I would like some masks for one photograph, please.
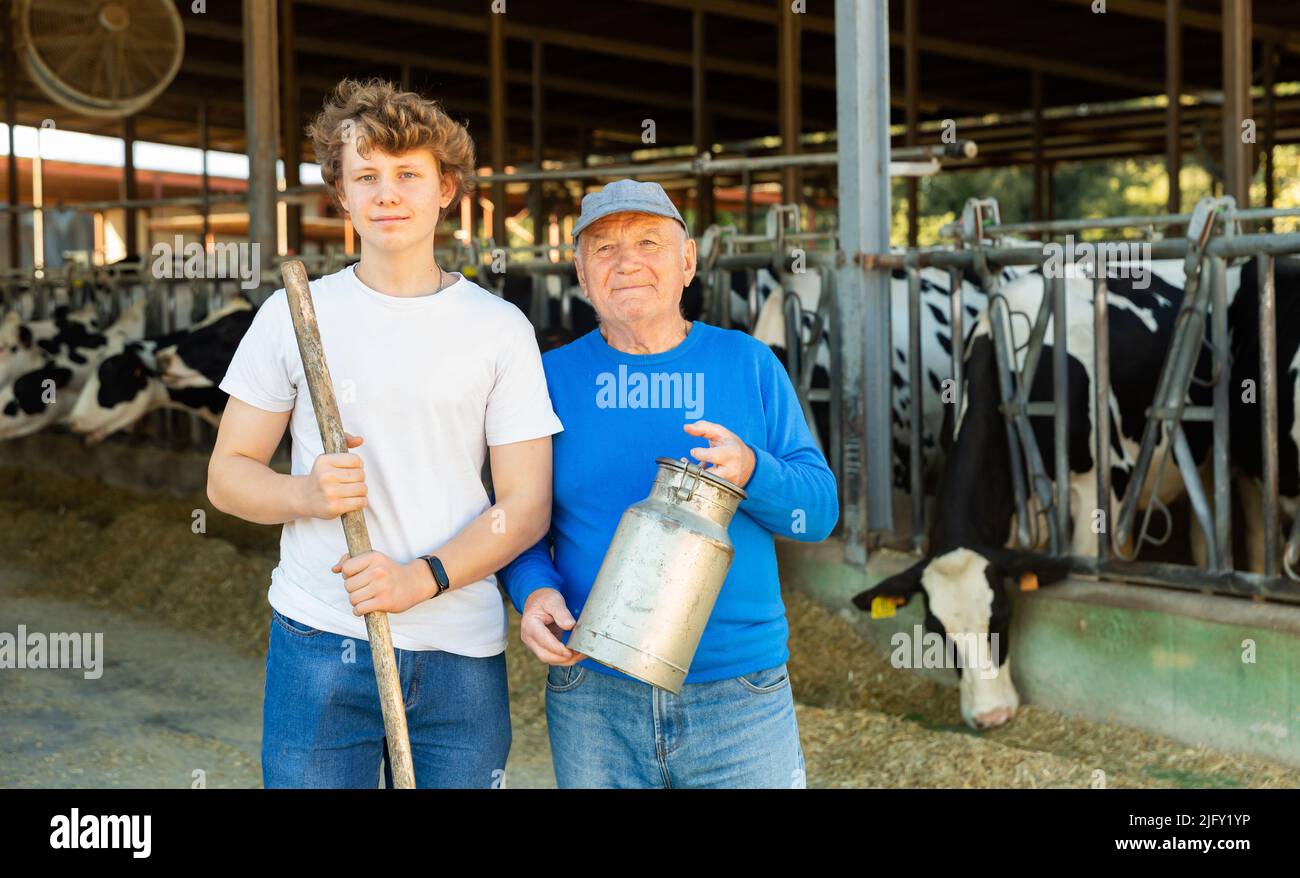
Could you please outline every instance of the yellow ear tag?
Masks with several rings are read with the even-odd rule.
[[[891,618],[895,616],[895,608],[897,599],[890,596],[878,595],[872,599],[870,612],[873,619]]]
[[[1038,590],[1039,586],[1037,575],[1032,571],[1027,571],[1021,575],[1019,582],[1021,592],[1028,591],[1033,591]]]

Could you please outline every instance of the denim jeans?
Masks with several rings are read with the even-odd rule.
[[[562,788],[803,788],[807,782],[787,667],[783,665],[751,674],[713,682],[685,684],[679,697],[639,681],[591,671],[579,665],[550,667],[547,680],[546,711],[557,785]]]
[[[364,639],[346,637],[306,626],[272,610],[264,701],[262,759],[264,787],[376,788],[387,746],[369,643]],[[394,650],[411,743],[415,781],[418,788],[489,788],[502,786],[511,739],[505,653],[479,659],[441,651]]]

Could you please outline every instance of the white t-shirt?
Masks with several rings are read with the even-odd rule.
[[[436,550],[491,505],[480,478],[488,447],[538,438],[564,429],[552,408],[533,328],[520,309],[462,277],[437,294],[406,298],[387,295],[363,285],[350,267],[310,283],[322,343],[345,431],[365,439],[353,452],[364,460],[368,504],[364,512],[373,549],[403,563]],[[292,324],[283,288],[261,305],[219,388],[262,410],[281,412],[291,410],[292,474],[308,474],[323,447]],[[341,521],[304,518],[283,525],[280,562],[272,573],[268,600],[276,610],[307,625],[350,637],[366,639],[365,618],[354,615],[341,575],[329,570],[347,550]],[[394,646],[407,650],[442,650],[477,658],[499,654],[506,646],[506,617],[494,575],[452,590],[389,617]]]

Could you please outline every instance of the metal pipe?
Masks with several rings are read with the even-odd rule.
[[[1191,453],[1181,424],[1176,424],[1171,431],[1173,450],[1178,467],[1184,481],[1195,523],[1201,530],[1207,549],[1207,566],[1210,571],[1223,572],[1227,566],[1221,553],[1216,522],[1211,522],[1211,513],[1195,460]],[[1216,508],[1214,514],[1216,521],[1218,516],[1217,484],[1216,486]]]
[[[9,142],[6,164],[7,207],[12,208],[18,204],[19,192],[19,170],[16,146],[17,102],[17,87],[16,52],[13,16],[9,14],[12,10],[6,9],[4,14],[0,14],[3,20],[4,42],[5,120]],[[22,267],[21,248],[21,231],[19,221],[16,215],[8,220],[8,254],[10,267],[17,269]]]
[[[1097,506],[1101,513],[1102,532],[1099,536],[1097,559],[1102,565],[1108,560],[1110,552],[1111,517],[1110,436],[1111,432],[1109,338],[1107,269],[1103,260],[1099,260],[1094,285],[1094,364],[1093,375],[1095,408],[1094,412]]]
[[[183,197],[146,199],[119,199],[99,201],[45,203],[44,210],[74,210],[84,212],[91,212],[118,209],[186,206],[203,207],[204,199],[200,196],[187,196]],[[21,213],[34,211],[34,207],[28,203],[14,206],[0,205],[0,212],[10,212]],[[246,197],[242,193],[210,199],[215,202],[245,203]]]
[[[1015,399],[1015,392],[1011,376],[1014,370],[1013,339],[1008,339],[1007,335],[1011,330],[1009,316],[1005,299],[996,293],[989,301],[989,315],[997,363],[1000,395],[1004,406]],[[1005,422],[1011,476],[1017,512],[1017,544],[1022,548],[1031,548],[1029,517],[1025,476],[1016,427],[1009,417]]]
[[[1068,341],[1066,286],[1064,277],[1058,277],[1051,280],[1053,311],[1054,346],[1053,351],[1053,373],[1055,416],[1054,421],[1054,449],[1056,524],[1062,540],[1062,551],[1066,551],[1066,541],[1070,532],[1069,424]],[[1028,373],[1023,377],[1026,384],[1032,381],[1033,375]],[[1067,545],[1073,546],[1072,539]]]
[[[1287,255],[1300,253],[1300,233],[1281,234],[1255,234],[1216,238],[1205,245],[1204,254],[1228,258],[1261,255]],[[1028,246],[997,248],[981,248],[980,256],[991,266],[1000,267],[1015,265],[1040,265],[1048,258],[1038,243]],[[976,266],[976,255],[973,250],[922,250],[916,254],[917,267],[972,268]],[[901,252],[850,254],[845,254],[864,270],[896,270],[906,268],[907,255]],[[1184,238],[1149,242],[1151,259],[1176,259],[1186,255],[1188,244]],[[1118,241],[1089,242],[1094,247],[1133,243]]]
[[[962,411],[962,399],[964,376],[964,287],[962,272],[955,268],[949,270],[950,287],[951,359],[952,363],[951,376],[953,383],[953,420],[954,434],[958,418]]]
[[[1182,127],[1181,96],[1183,85],[1183,59],[1182,0],[1166,0],[1165,39],[1165,62],[1167,106],[1166,113],[1166,168],[1168,180],[1168,208],[1171,213],[1181,210],[1181,197],[1180,180],[1182,149]]]
[[[1256,259],[1257,275],[1259,282],[1259,369],[1261,413],[1261,435],[1265,565],[1264,574],[1275,577],[1278,573],[1278,552],[1279,530],[1278,502],[1279,479],[1277,363],[1276,338],[1275,264],[1273,257],[1261,256]]]
[[[827,152],[714,159],[709,154],[678,162],[589,166],[584,168],[569,168],[480,175],[476,178],[479,183],[526,182],[537,180],[569,180],[633,176],[639,179],[668,176],[696,176],[801,167],[838,165],[840,154],[836,152]],[[890,158],[897,162],[925,161],[947,156],[953,143],[892,150]],[[978,150],[974,141],[959,141],[962,157],[974,157]]]
[[[1064,233],[1080,231],[1148,226],[1161,227],[1186,225],[1193,217],[1190,213],[1135,215],[1089,219],[1078,219],[984,225],[985,236],[992,238],[1023,235],[1041,232],[1050,233]],[[1248,220],[1300,216],[1300,208],[1246,208],[1222,212],[1226,220]]]
[[[1242,123],[1251,113],[1252,43],[1251,38],[1252,0],[1222,0],[1222,76],[1224,103],[1221,118],[1221,140],[1223,152],[1223,194],[1234,198],[1237,204],[1245,206],[1249,204],[1251,170],[1250,163],[1250,145],[1244,142],[1242,136]]]
[[[893,531],[891,428],[889,386],[891,363],[889,278],[879,273],[865,273],[847,261],[838,267],[841,362],[841,429],[843,444],[842,514],[846,563],[858,567],[865,566],[868,530]],[[852,0],[835,0],[835,45],[838,148],[838,211],[841,246],[850,253],[889,249],[890,208],[889,59],[888,3],[865,4]],[[751,167],[750,160],[739,167]]]
[[[1230,359],[1226,301],[1226,263],[1222,257],[1212,257],[1210,265],[1212,270],[1211,299],[1211,335],[1216,379],[1213,390],[1214,423],[1213,448],[1216,541],[1219,545],[1221,570],[1231,570],[1232,564],[1231,523],[1232,519],[1229,462]]]
[[[912,521],[912,541],[914,550],[920,553],[924,544],[925,516],[923,476],[922,470],[923,430],[922,418],[924,389],[922,384],[923,374],[921,359],[921,300],[920,273],[918,269],[912,268],[907,271],[908,291],[908,349],[911,390],[910,409],[910,432],[909,455]]]

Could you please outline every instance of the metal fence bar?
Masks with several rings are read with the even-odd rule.
[[[1054,307],[1053,323],[1054,333],[1053,364],[1054,404],[1054,441],[1056,485],[1056,528],[1060,533],[1062,551],[1069,544],[1070,523],[1069,435],[1068,330],[1067,317],[1066,282],[1062,276],[1051,280],[1052,300]],[[1027,372],[1023,380],[1027,384],[1032,381],[1033,375]]]
[[[976,268],[977,258],[984,260],[991,266],[1030,265],[1041,266],[1048,256],[1042,249],[1044,245],[999,248],[983,247],[958,250],[920,250],[915,256],[917,267]],[[1300,233],[1275,234],[1261,233],[1214,238],[1205,246],[1205,254],[1227,258],[1252,257],[1258,255],[1292,255],[1300,253]],[[907,253],[867,253],[863,252],[853,257],[862,268],[868,270],[896,270],[906,268]],[[1151,259],[1177,259],[1186,256],[1189,245],[1185,238],[1149,242]],[[1089,242],[1095,247],[1132,243],[1113,241]]]
[[[951,341],[951,378],[953,382],[953,426],[955,431],[957,419],[961,414],[964,373],[964,345],[965,341],[964,322],[964,290],[962,273],[956,269],[949,269]]]
[[[1227,320],[1226,291],[1227,284],[1226,263],[1222,257],[1212,257],[1211,312],[1211,341],[1213,346],[1215,381],[1213,389],[1214,427],[1213,458],[1215,509],[1215,539],[1219,547],[1220,569],[1226,571],[1233,567],[1231,533],[1232,515],[1229,464],[1230,444],[1229,427],[1230,389],[1229,338]]]
[[[1261,433],[1264,533],[1264,574],[1270,576],[1278,575],[1278,548],[1280,524],[1278,515],[1279,465],[1278,436],[1278,410],[1276,331],[1275,265],[1273,256],[1256,257],[1257,276],[1259,281],[1259,361],[1261,416]]]
[[[923,373],[921,359],[921,304],[920,271],[911,267],[907,272],[908,294],[908,349],[911,390],[910,410],[911,434],[909,445],[909,457],[913,547],[919,552],[924,545],[925,511],[922,464],[923,424]]]
[[[1106,563],[1110,554],[1111,515],[1110,442],[1111,423],[1110,400],[1109,334],[1107,272],[1105,262],[1100,261],[1094,280],[1094,368],[1093,372],[1095,409],[1094,419],[1095,433],[1097,508],[1101,513],[1101,533],[1098,540],[1097,560],[1100,565]]]
[[[1158,215],[1140,215],[1074,220],[1061,220],[987,225],[982,229],[986,235],[991,238],[1039,233],[1056,234],[1091,230],[1186,225],[1191,219],[1193,214],[1162,214]],[[1225,212],[1225,218],[1229,221],[1249,221],[1289,217],[1300,217],[1300,208],[1250,208]]]

